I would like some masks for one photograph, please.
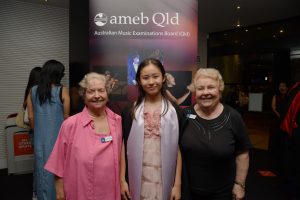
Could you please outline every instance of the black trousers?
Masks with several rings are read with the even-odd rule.
[[[195,190],[191,192],[191,200],[231,200],[233,199],[232,194],[232,185],[228,185],[230,186],[223,187],[220,189],[208,194],[206,192],[206,194],[204,193],[195,191]]]
[[[294,131],[292,135],[288,138],[287,147],[287,152],[285,156],[285,165],[284,169],[285,169],[284,177],[286,185],[286,189],[287,195],[294,199],[300,200],[300,127],[297,127]]]

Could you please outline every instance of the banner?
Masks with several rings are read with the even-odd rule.
[[[22,134],[15,134],[13,135],[14,147],[14,156],[32,155],[33,153],[33,149],[31,141],[30,136],[28,133],[24,133]]]
[[[90,29],[89,49],[90,53],[90,62],[89,71],[95,71],[107,75],[108,79],[112,81],[112,92],[110,98],[115,111],[121,110],[123,105],[136,99],[137,93],[135,78],[135,74],[138,64],[144,59],[150,57],[159,59],[163,64],[168,74],[168,93],[174,99],[178,100],[178,104],[182,106],[191,105],[191,95],[189,95],[186,87],[190,84],[197,57],[198,13],[198,6],[196,0],[155,0],[151,1],[137,0],[125,0],[121,1],[103,0],[90,0],[90,19],[89,23]]]

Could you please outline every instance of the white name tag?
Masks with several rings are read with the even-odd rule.
[[[192,114],[188,114],[187,117],[191,119],[195,119],[196,117],[196,115]]]
[[[101,138],[101,142],[104,143],[112,141],[113,137],[112,139],[112,136],[109,136]]]

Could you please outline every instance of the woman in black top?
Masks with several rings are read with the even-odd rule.
[[[190,108],[185,109],[188,119],[182,136],[180,142],[183,160],[183,188],[183,198],[191,200],[223,200],[242,199],[245,195],[245,182],[248,170],[249,162],[249,156],[248,152],[251,145],[244,123],[239,113],[230,107],[222,104],[220,101],[222,92],[224,88],[224,83],[221,75],[216,69],[210,68],[200,68],[197,72],[190,87],[191,91],[195,92],[196,104]]]

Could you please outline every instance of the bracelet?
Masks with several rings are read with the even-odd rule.
[[[234,184],[238,185],[243,189],[245,189],[246,186],[244,186],[246,185],[239,182],[235,181]]]

